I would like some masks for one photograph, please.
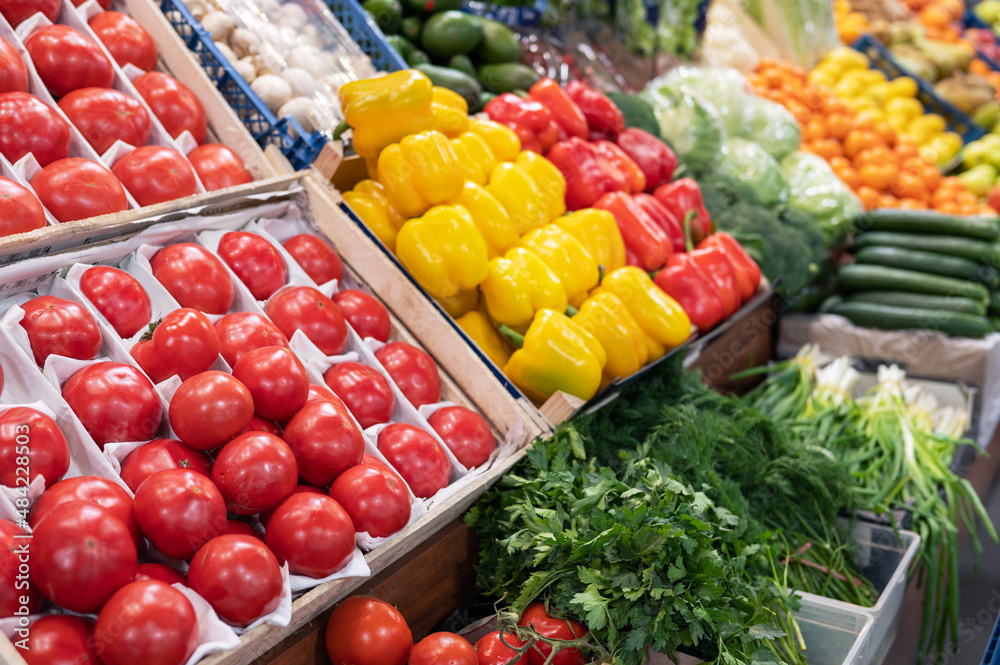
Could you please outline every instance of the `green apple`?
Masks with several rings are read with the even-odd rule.
[[[962,161],[963,165],[967,170],[982,165],[991,164],[992,160],[992,154],[995,149],[985,138],[969,143],[962,152]],[[999,139],[1000,135],[993,135]]]
[[[989,23],[994,23],[1000,20],[1000,2],[993,0],[989,0],[980,3],[976,6],[974,12],[982,21]]]
[[[985,196],[993,185],[996,180],[998,173],[997,168],[989,164],[981,164],[963,173],[958,176],[970,191],[978,197]]]

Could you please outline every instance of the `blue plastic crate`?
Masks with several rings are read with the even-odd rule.
[[[512,28],[533,27],[539,24],[547,7],[547,0],[535,0],[533,4],[524,6],[505,6],[492,4],[481,0],[467,0],[463,5],[462,10],[479,16],[497,21]]]
[[[238,74],[226,58],[215,45],[210,35],[188,9],[181,0],[160,0],[160,6],[165,16],[188,47],[195,55],[204,70],[261,146],[276,145],[287,158],[295,169],[305,168],[312,164],[328,140],[321,132],[306,133],[293,118],[279,118],[263,103],[244,78]]]
[[[980,665],[1000,665],[1000,617],[998,617]]]
[[[388,43],[384,34],[369,14],[360,7],[359,0],[325,0],[331,11],[338,20],[379,70],[391,72],[407,69],[408,65],[400,54],[395,51]]]
[[[872,67],[881,71],[890,79],[906,76],[912,78],[918,85],[917,98],[927,111],[939,115],[945,119],[949,129],[961,135],[964,143],[968,143],[984,136],[986,131],[974,123],[970,117],[946,101],[937,96],[932,87],[928,82],[916,76],[898,64],[888,49],[870,35],[863,35],[851,46],[869,58]]]

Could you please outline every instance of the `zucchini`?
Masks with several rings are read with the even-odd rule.
[[[926,234],[938,234],[968,237],[991,241],[996,240],[1000,234],[1000,218],[994,215],[952,215],[928,210],[900,210],[888,208],[874,210],[859,216],[854,221],[855,227],[861,231],[890,231]]]
[[[829,309],[830,313],[844,316],[856,325],[887,330],[927,329],[941,331],[953,336],[964,337],[982,337],[994,331],[994,324],[986,317],[951,311],[894,306],[871,303],[846,301],[835,305]]]
[[[957,279],[928,274],[923,272],[874,265],[850,264],[841,267],[838,271],[838,287],[849,292],[868,291],[899,291],[932,295],[956,296],[965,297],[985,303],[989,302],[989,292],[983,285]]]
[[[963,258],[937,254],[930,252],[892,247],[871,246],[861,249],[856,256],[857,263],[877,265],[913,270],[982,283],[991,288],[1000,285],[1000,277],[994,268]]]
[[[889,291],[872,291],[854,294],[848,298],[848,302],[858,302],[905,307],[942,310],[960,312],[982,316],[986,315],[987,307],[981,302],[958,296],[945,296]]]
[[[961,237],[888,232],[866,232],[855,237],[853,245],[855,249],[874,246],[896,247],[960,257],[990,265],[997,265],[1000,261],[1000,247],[993,243]]]

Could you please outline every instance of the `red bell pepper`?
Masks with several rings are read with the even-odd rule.
[[[716,290],[723,302],[725,317],[729,317],[739,309],[741,301],[735,270],[729,260],[718,247],[707,247],[703,249],[697,249],[687,253],[709,278],[715,286]]]
[[[593,143],[599,154],[612,165],[624,174],[628,186],[626,190],[630,193],[636,193],[644,191],[646,187],[646,178],[641,168],[622,150],[612,142],[601,140]]]
[[[659,187],[653,193],[657,200],[675,215],[680,220],[685,220],[690,210],[695,212],[690,223],[691,238],[694,245],[712,233],[712,222],[708,212],[704,205],[699,187],[696,181],[690,178],[682,178],[675,181]]]
[[[724,303],[711,280],[690,255],[683,253],[675,253],[668,257],[665,268],[656,273],[654,281],[663,291],[678,301],[694,325],[703,332],[710,330],[725,318]]]
[[[589,128],[589,138],[593,141],[604,139],[614,141],[625,128],[623,114],[610,98],[599,91],[579,81],[574,80],[567,84],[565,90],[570,97],[582,111],[587,121]]]
[[[588,126],[586,118],[581,110],[562,87],[552,79],[544,78],[535,83],[529,90],[529,98],[539,102],[549,109],[553,119],[559,130],[559,140],[565,140],[574,136],[583,139],[588,138]]]
[[[759,285],[761,277],[761,272],[759,267],[753,259],[746,252],[736,239],[728,233],[719,231],[713,234],[698,244],[698,249],[703,249],[709,247],[716,247],[727,257],[732,265],[736,274],[738,287],[742,301],[748,300],[756,291]]]
[[[559,129],[554,120],[552,114],[546,106],[534,99],[524,99],[512,93],[504,93],[489,101],[484,108],[490,119],[511,128],[518,136],[521,141],[522,149],[544,154],[559,138]]]
[[[681,220],[678,219],[652,195],[644,193],[634,194],[633,198],[640,207],[660,226],[666,231],[672,242],[672,250],[676,253],[686,251],[686,239]]]
[[[663,267],[667,259],[672,253],[672,242],[665,230],[661,227],[625,192],[612,192],[603,196],[594,204],[595,208],[609,211],[614,216],[626,247],[627,263],[641,268],[646,271],[652,271]]]
[[[677,157],[670,147],[660,139],[640,128],[633,127],[625,130],[617,136],[617,144],[642,170],[646,177],[646,186],[645,191],[651,192],[661,185],[669,183],[678,164]]]
[[[593,144],[575,137],[564,141],[560,141],[549,150],[546,156],[562,173],[566,182],[565,204],[569,210],[577,210],[590,207],[601,197],[609,192],[624,191],[628,190],[628,183],[624,174],[601,154]]]

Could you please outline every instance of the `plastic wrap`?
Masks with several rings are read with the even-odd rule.
[[[786,200],[788,196],[788,186],[777,161],[760,145],[752,141],[740,138],[730,138],[723,147],[722,157],[715,171],[719,174],[729,177],[752,188],[760,201],[767,206]]]

